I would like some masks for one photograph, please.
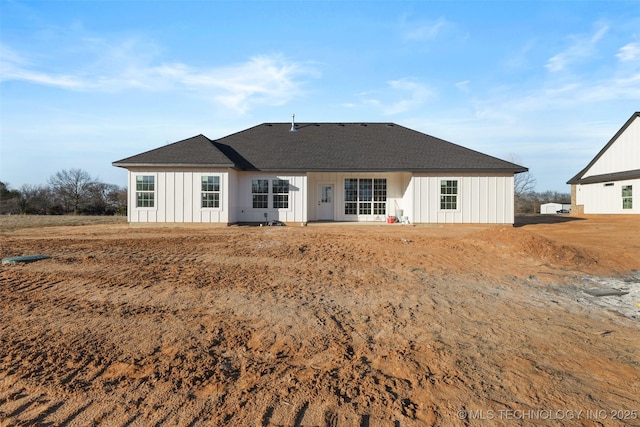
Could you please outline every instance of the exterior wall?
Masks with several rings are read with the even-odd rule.
[[[571,187],[571,214],[574,215],[580,215],[584,214],[584,205],[578,204],[577,199],[577,193],[578,185],[572,184]]]
[[[307,174],[276,173],[253,172],[243,172],[237,174],[235,189],[236,194],[235,209],[236,220],[233,222],[264,222],[274,220],[278,220],[284,222],[307,222],[307,210],[306,206],[307,190]],[[290,189],[289,196],[289,207],[286,209],[277,209],[271,208],[271,200],[269,200],[269,209],[254,209],[252,206],[252,179],[267,179],[270,181],[274,179],[285,179],[289,180]]]
[[[134,223],[142,222],[151,223],[228,223],[230,206],[229,173],[228,169],[181,169],[151,170],[143,168],[135,168],[128,171],[128,221]],[[220,175],[220,208],[201,208],[201,179],[202,175]],[[155,200],[154,207],[148,207],[140,208],[136,207],[136,179],[138,175],[155,176]]]
[[[471,174],[412,174],[407,172],[389,173],[352,173],[316,172],[305,174],[250,172],[239,172],[228,169],[180,169],[152,170],[144,168],[135,168],[128,171],[129,204],[128,221],[134,223],[142,222],[155,223],[215,223],[260,222],[275,220],[291,223],[318,220],[319,189],[320,184],[330,184],[334,186],[333,219],[337,221],[386,221],[387,216],[399,216],[400,211],[412,223],[488,223],[513,224],[514,217],[513,175],[505,174],[500,176]],[[345,215],[344,182],[345,178],[384,178],[387,182],[387,199],[385,215]],[[288,179],[290,184],[289,207],[285,209],[275,209],[271,207],[267,209],[253,209],[252,204],[252,179]],[[201,208],[201,179],[203,175],[220,175],[220,208]],[[136,179],[138,175],[155,176],[155,207],[136,208]],[[456,210],[440,210],[440,180],[458,180],[458,205]],[[640,181],[636,185],[640,193]]]
[[[396,215],[397,210],[402,209],[407,216],[411,201],[406,199],[405,195],[407,186],[411,178],[411,173],[360,172],[356,173],[320,172],[309,172],[308,177],[308,220],[313,221],[318,220],[318,206],[320,199],[318,189],[321,184],[330,184],[334,186],[334,193],[333,220],[338,221],[376,221],[385,222],[387,217]],[[344,180],[347,178],[383,178],[387,180],[387,200],[386,213],[382,215],[345,215]]]
[[[576,185],[575,192],[576,206],[583,205],[583,214],[636,214],[640,213],[640,179],[629,180],[590,184]],[[632,185],[633,209],[622,209],[622,186]]]
[[[514,181],[513,174],[496,175],[482,174],[415,174],[409,185],[405,201],[413,200],[413,208],[410,215],[415,223],[481,223],[514,224]],[[458,205],[456,210],[446,210],[440,209],[440,180],[458,180]]]
[[[585,173],[582,178],[586,178],[590,176],[634,170],[640,169],[640,118],[636,118],[591,167]]]

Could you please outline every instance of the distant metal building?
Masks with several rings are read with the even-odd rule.
[[[572,213],[597,214],[640,214],[640,202],[634,200],[634,189],[637,195],[640,191],[640,112],[635,112],[623,126],[585,168],[567,182],[571,185]]]
[[[571,203],[548,203],[544,204],[541,204],[540,209],[540,214],[553,214],[564,213],[562,211],[570,211],[571,207]]]

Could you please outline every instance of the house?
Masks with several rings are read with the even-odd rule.
[[[514,223],[514,175],[528,169],[392,123],[264,123],[214,141],[200,135],[117,161],[112,165],[128,169],[128,221],[134,223],[234,223],[280,221],[287,223],[306,223],[310,221],[387,221],[390,216],[412,223],[489,223],[510,224]]]
[[[633,203],[634,187],[637,194],[640,190],[640,112],[635,112],[623,126],[585,168],[566,183],[571,185],[572,213],[597,214],[640,214],[640,202]]]
[[[551,203],[540,204],[540,214],[549,214],[568,213],[571,208],[571,203],[559,203],[549,202]]]

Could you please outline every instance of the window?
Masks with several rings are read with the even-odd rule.
[[[359,179],[351,178],[347,178],[344,185],[345,203],[345,215],[386,215],[387,190],[387,180],[382,178],[378,179],[366,178]]]
[[[359,206],[358,213],[362,215],[370,215],[372,212],[373,185],[373,179],[359,179],[359,195],[358,193]]]
[[[252,188],[253,208],[260,209],[264,209],[268,208],[268,193],[269,191],[268,186],[269,182],[265,179],[253,179],[252,182]]]
[[[220,176],[202,176],[201,181],[201,208],[220,208]]]
[[[289,205],[289,180],[275,179],[272,182],[273,209],[288,209]]]
[[[155,207],[155,176],[141,176],[136,176],[136,207],[142,208]]]
[[[458,184],[458,180],[441,180],[440,201],[440,210],[457,210]]]
[[[285,179],[275,179],[271,180],[271,190],[269,187],[270,181],[267,179],[254,179],[252,182],[252,206],[256,209],[269,209],[269,200],[271,200],[271,207],[274,209],[289,209],[289,203],[290,181]]]
[[[622,186],[622,205],[623,209],[632,209],[632,185],[625,185],[627,186]]]
[[[373,186],[373,211],[374,215],[386,215],[387,184],[386,179],[374,179]]]
[[[344,190],[345,194],[345,215],[353,215],[357,214],[358,187],[358,179],[345,179],[345,186]]]

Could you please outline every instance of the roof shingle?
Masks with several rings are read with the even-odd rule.
[[[231,165],[240,170],[285,171],[461,171],[526,172],[527,168],[391,123],[298,123],[295,131],[291,131],[291,123],[264,123],[211,142],[202,135],[115,162],[115,166],[127,167],[140,164],[169,165]]]

